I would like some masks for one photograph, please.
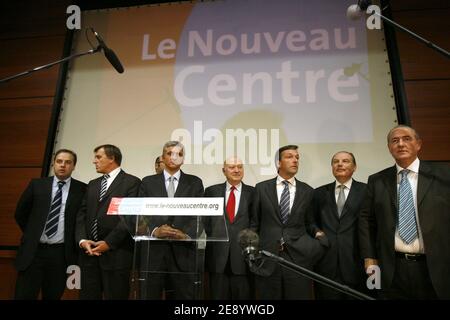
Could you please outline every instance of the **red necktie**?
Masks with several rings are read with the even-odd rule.
[[[230,223],[233,223],[234,219],[235,211],[235,207],[236,201],[234,191],[236,189],[233,185],[231,188],[231,190],[227,204],[226,209],[229,219]]]

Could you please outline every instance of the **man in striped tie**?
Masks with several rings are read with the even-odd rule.
[[[260,249],[274,253],[295,264],[312,269],[313,266],[323,254],[328,241],[324,233],[315,226],[313,211],[313,187],[294,178],[298,171],[300,158],[297,145],[287,145],[279,149],[276,156],[278,174],[275,178],[258,183],[255,187],[255,194],[252,213],[251,228],[259,233],[260,243]],[[256,281],[257,297],[265,300],[282,299],[313,299],[312,284],[310,280],[292,271],[283,268],[272,261],[266,260],[262,266],[255,273],[257,274]]]
[[[15,265],[18,272],[15,295],[15,299],[37,299],[40,291],[42,299],[60,299],[66,286],[66,270],[68,265],[77,263],[77,249],[74,236],[76,215],[81,203],[86,188],[85,184],[71,177],[77,161],[77,156],[72,150],[60,149],[55,154],[53,162],[54,176],[37,179],[31,181],[19,200],[15,214],[16,220],[23,233],[21,244],[16,257]]]
[[[366,270],[370,265],[375,270],[374,266],[379,266],[378,272],[381,272],[381,297],[387,299],[450,299],[450,184],[450,168],[446,165],[440,165],[419,160],[418,155],[422,145],[422,140],[413,128],[403,125],[392,128],[387,137],[388,148],[396,164],[369,177],[367,195],[360,213],[359,231],[361,254],[365,261]]]
[[[121,168],[122,154],[119,148],[113,145],[106,144],[94,148],[94,163],[96,170],[101,176],[89,182],[85,197],[77,216],[76,240],[83,252],[80,256],[81,278],[81,284],[80,299],[128,299],[129,293],[129,279],[132,262],[134,243],[124,222],[118,215],[107,215],[109,204],[113,197],[136,197],[141,180],[136,177],[127,173]]]

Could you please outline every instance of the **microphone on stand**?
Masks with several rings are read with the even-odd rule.
[[[109,48],[105,43],[99,34],[92,28],[90,28],[93,33],[95,36],[99,44],[99,46],[103,51],[104,54],[106,58],[115,69],[118,73],[123,73],[124,69],[119,59],[112,49]]]
[[[371,1],[369,0],[359,0],[357,4],[350,5],[347,10],[347,18],[351,20],[357,20],[361,18],[365,13],[365,12],[370,5],[371,5]]]

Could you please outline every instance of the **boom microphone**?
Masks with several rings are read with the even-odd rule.
[[[105,42],[103,40],[97,32],[92,28],[91,29],[95,36],[99,44],[99,45],[103,51],[106,58],[115,69],[118,73],[123,73],[124,69],[119,59],[112,49],[106,46]]]
[[[246,259],[250,265],[255,261],[256,261],[259,254],[259,236],[253,231],[249,229],[244,229],[239,232],[239,244],[242,250],[243,255],[247,258]]]
[[[351,20],[357,20],[361,18],[364,14],[367,9],[371,4],[371,0],[359,0],[357,4],[350,5],[347,10],[347,18]]]

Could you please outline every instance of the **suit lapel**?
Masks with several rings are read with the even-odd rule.
[[[274,211],[280,220],[281,221],[279,205],[278,206],[278,201],[276,185],[276,178],[274,178],[267,184],[266,193],[270,202],[273,205]]]
[[[359,185],[357,181],[353,180],[351,187],[342,212],[340,218],[341,219],[348,213],[351,208],[354,201],[354,199],[358,199],[360,196],[360,190]]]
[[[182,197],[184,192],[188,189],[189,186],[186,180],[186,178],[185,174],[181,171],[180,172],[180,177],[176,191],[174,196],[177,197]],[[167,189],[166,191],[166,196],[167,194]]]
[[[422,162],[421,161],[419,168],[418,186],[417,189],[417,207],[419,212],[420,212],[419,208],[433,180],[433,175],[432,175],[429,167],[426,163]]]
[[[386,188],[391,198],[391,202],[396,209],[395,212],[399,211],[398,210],[397,191],[397,172],[395,164],[394,166],[390,168],[382,178]]]
[[[241,182],[241,192],[239,201],[239,205],[238,209],[234,218],[234,222],[235,222],[242,217],[242,208],[245,208],[247,205],[246,200],[247,202],[246,189],[244,183]]]
[[[124,172],[125,171],[121,170],[120,171],[116,177],[108,188],[106,193],[101,202],[102,203],[105,201],[109,200],[115,188],[116,189],[120,185],[124,177]],[[98,195],[100,192],[100,182],[98,190]]]
[[[327,197],[326,201],[328,201],[331,205],[328,207],[332,208],[332,213],[334,217],[338,220],[339,220],[339,215],[337,210],[337,206],[335,196],[335,183],[332,183],[327,186]]]

